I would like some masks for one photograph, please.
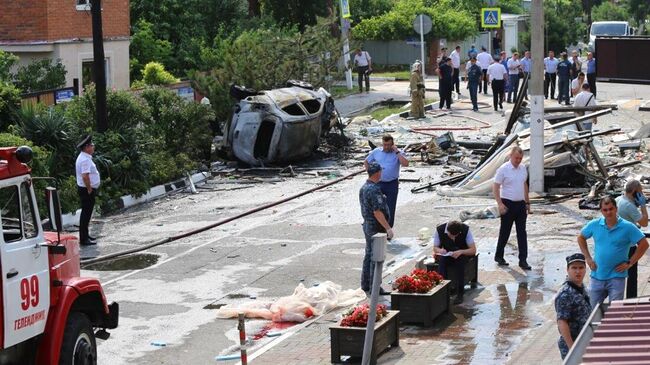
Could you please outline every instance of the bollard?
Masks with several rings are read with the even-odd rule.
[[[381,284],[383,265],[385,258],[385,249],[387,241],[387,235],[384,233],[378,233],[373,236],[372,249],[372,255],[371,260],[375,262],[375,268],[372,285],[371,298],[369,308],[368,319],[365,336],[362,361],[362,365],[369,365],[373,346],[374,328],[376,320],[376,310],[378,303],[378,298]]]
[[[247,365],[247,355],[246,344],[245,321],[245,315],[243,312],[239,312],[241,313],[238,313],[238,327],[240,340],[241,358],[241,364],[243,365]]]

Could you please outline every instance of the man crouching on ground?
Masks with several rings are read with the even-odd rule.
[[[555,299],[555,307],[557,314],[557,323],[560,334],[558,345],[562,359],[564,359],[573,345],[581,330],[586,323],[592,310],[589,297],[582,282],[586,273],[586,263],[585,256],[579,252],[566,257],[567,265],[567,280],[560,289]]]

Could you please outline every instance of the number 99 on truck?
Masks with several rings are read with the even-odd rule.
[[[47,217],[41,221],[33,182],[40,178],[32,178],[28,164],[31,160],[32,154],[30,147],[18,147],[0,148],[0,229],[0,271],[2,276],[0,282],[0,365],[92,365],[97,364],[96,338],[107,339],[109,335],[105,330],[117,328],[119,307],[117,303],[108,304],[101,285],[96,278],[81,277],[79,244],[76,237],[61,233],[62,220],[57,189],[50,187],[45,188],[47,211]]]

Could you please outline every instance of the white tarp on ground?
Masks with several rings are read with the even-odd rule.
[[[455,186],[442,186],[437,190],[440,195],[447,196],[484,196],[492,194],[493,179],[498,168],[509,159],[509,155],[512,147],[518,144],[524,151],[524,157],[522,162],[525,166],[529,166],[530,137],[528,128],[516,134],[509,135],[503,145],[481,166],[461,182]],[[574,137],[577,132],[575,126],[571,125],[556,129],[551,129],[551,124],[545,121],[544,141],[547,143]],[[556,164],[555,152],[561,145],[550,146],[544,149],[544,164],[546,168]]]
[[[243,312],[249,318],[262,318],[278,322],[288,321],[293,322],[303,322],[313,316],[317,316],[337,307],[343,307],[353,305],[367,298],[365,292],[359,288],[355,290],[342,290],[341,286],[330,281],[326,281],[308,289],[301,283],[297,286],[292,295],[283,297],[274,302],[265,302],[257,301],[240,305],[228,305],[217,310],[217,318],[232,318],[237,317],[239,312]]]

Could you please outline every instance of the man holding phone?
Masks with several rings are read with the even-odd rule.
[[[641,227],[648,227],[648,214],[646,206],[646,199],[644,195],[641,183],[637,180],[631,180],[626,183],[624,194],[615,199],[618,207],[619,216],[629,222]],[[637,286],[638,268],[636,263],[628,269],[628,277],[626,287],[626,298],[637,298]],[[636,251],[637,247],[635,244],[630,249],[628,258],[631,258]]]

